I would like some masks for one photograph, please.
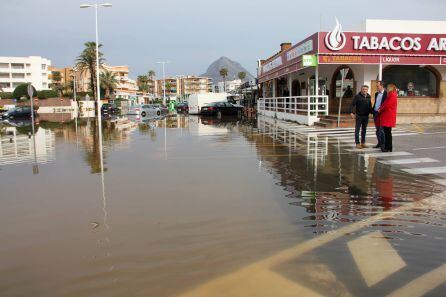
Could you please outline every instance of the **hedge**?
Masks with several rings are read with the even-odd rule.
[[[58,98],[59,97],[58,92],[57,92],[53,90],[41,90],[43,91],[38,91],[37,94],[38,99]]]

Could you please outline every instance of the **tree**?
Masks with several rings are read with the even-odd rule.
[[[150,80],[154,81],[153,80],[155,76],[156,75],[154,70],[149,70],[148,73],[148,75],[147,75],[149,79]]]
[[[77,57],[76,62],[76,68],[84,74],[87,70],[90,74],[90,84],[94,98],[97,98],[96,89],[96,42],[86,42],[84,45],[85,47],[82,53]],[[99,50],[98,54],[99,58],[99,65],[102,65],[104,62],[103,55]],[[103,45],[99,44],[99,49]]]
[[[20,99],[23,97],[27,97],[25,98],[30,99],[27,91],[28,85],[29,84],[25,83],[17,86],[14,90],[12,96],[15,99]],[[34,96],[37,96],[37,92],[35,88],[33,86],[33,90]]]
[[[246,73],[244,72],[240,72],[238,73],[238,77],[243,83],[243,81],[246,77]]]
[[[243,84],[243,81],[246,77],[246,73],[244,72],[238,72],[238,77],[241,81]],[[240,84],[240,99],[241,101],[242,93],[242,89]]]
[[[224,81],[224,92],[226,92],[226,78],[228,75],[228,70],[225,68],[221,68],[219,72],[220,76],[222,76]]]
[[[172,86],[170,82],[165,82],[165,87],[166,93],[171,93],[171,90]]]
[[[62,79],[62,76],[60,72],[58,71],[52,71],[52,81],[51,88],[58,93],[59,96],[62,96],[62,92],[64,89],[64,88],[61,83]]]
[[[149,82],[148,76],[144,75],[139,75],[137,78],[137,85],[139,89],[139,91],[147,92],[149,88],[148,84],[148,80]]]
[[[100,85],[101,89],[105,90],[105,97],[108,98],[110,97],[110,93],[114,91],[114,89],[116,89],[118,82],[115,76],[115,73],[112,72],[107,70],[104,70],[100,75]]]

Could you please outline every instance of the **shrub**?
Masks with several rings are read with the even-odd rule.
[[[0,92],[0,98],[3,99],[12,99],[13,97],[13,93],[9,92]]]
[[[42,90],[37,92],[37,97],[40,99],[56,98],[60,97],[58,95],[58,92],[53,90]]]
[[[12,97],[15,99],[20,99],[23,97],[27,97],[25,98],[29,99],[28,93],[27,92],[28,84],[19,84],[14,90],[12,94]],[[37,93],[37,92],[35,88],[33,87],[34,93],[34,97]]]

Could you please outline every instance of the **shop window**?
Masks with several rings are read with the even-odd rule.
[[[352,70],[347,66],[343,66],[338,68],[333,77],[332,81],[332,85],[331,94],[335,95],[332,97],[339,98],[342,96],[344,98],[352,98],[354,95],[354,75]]]
[[[282,77],[282,78],[277,79],[277,96],[280,97],[288,97],[289,95],[288,81],[287,78]]]
[[[387,83],[395,84],[399,90],[399,96],[404,97],[438,97],[438,77],[432,70],[427,67],[421,67],[417,65],[407,66],[401,65],[392,66],[386,67],[383,72],[383,80]]]

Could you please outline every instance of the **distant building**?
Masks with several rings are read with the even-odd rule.
[[[195,76],[181,76],[177,77],[170,77],[166,78],[166,97],[186,97],[191,94],[212,92],[212,80],[211,78]],[[163,97],[164,83],[163,79],[158,79],[156,82],[156,97]]]
[[[110,97],[137,101],[139,103],[145,101],[142,99],[149,95],[140,92],[136,82],[128,76],[130,71],[128,66],[114,66],[103,64],[101,67],[101,73],[105,70],[113,73],[117,82],[117,86],[113,93]],[[90,73],[87,69],[83,71],[79,70],[76,73],[76,92],[88,92],[90,89]],[[69,73],[74,73],[71,67],[66,69],[70,69]]]
[[[219,82],[215,85],[214,86],[214,91],[216,92],[220,92],[233,93],[237,90],[239,89],[242,84],[242,82],[240,79],[236,79],[234,80],[226,81],[226,83],[224,82]],[[226,85],[226,89],[225,87]]]
[[[58,68],[53,66],[49,66],[48,69],[48,74],[49,82],[50,84],[54,82],[53,79],[53,72],[59,72],[61,76],[61,79],[60,84],[65,87],[69,86],[73,80],[73,69],[70,67]]]
[[[0,91],[7,92],[12,92],[19,85],[25,83],[30,83],[38,90],[48,90],[50,82],[48,74],[49,74],[49,66],[51,66],[51,60],[37,56],[30,56],[28,57],[0,57]]]

